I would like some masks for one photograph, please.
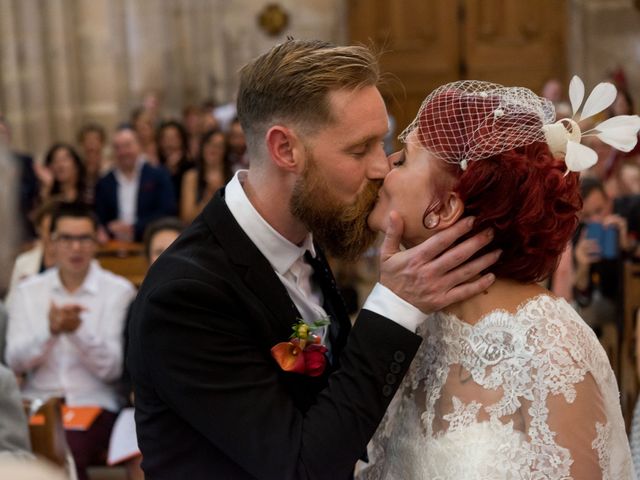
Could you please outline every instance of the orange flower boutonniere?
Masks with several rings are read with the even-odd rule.
[[[284,371],[304,374],[315,377],[322,374],[326,366],[326,358],[325,354],[328,350],[326,346],[321,344],[321,338],[313,333],[331,322],[325,319],[321,319],[310,325],[302,321],[300,321],[293,326],[293,333],[288,342],[280,342],[271,348],[271,354],[278,364]]]

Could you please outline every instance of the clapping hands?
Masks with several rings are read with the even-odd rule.
[[[50,331],[54,336],[63,333],[71,333],[78,329],[82,321],[79,315],[87,309],[84,306],[76,304],[70,304],[58,307],[52,300],[50,305],[49,316],[49,327]]]

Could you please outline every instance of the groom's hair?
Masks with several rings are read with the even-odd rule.
[[[238,117],[245,134],[250,157],[255,158],[262,145],[266,131],[273,125],[278,123],[298,127],[304,135],[333,122],[328,96],[331,91],[343,89],[354,90],[367,86],[377,85],[380,76],[377,56],[365,46],[336,46],[327,42],[316,40],[309,41],[289,39],[252,61],[241,69],[237,105]]]

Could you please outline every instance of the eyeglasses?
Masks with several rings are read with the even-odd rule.
[[[93,235],[76,235],[62,234],[58,234],[53,237],[54,241],[58,242],[62,246],[66,248],[70,248],[75,242],[78,242],[79,246],[85,248],[93,245],[96,240]]]

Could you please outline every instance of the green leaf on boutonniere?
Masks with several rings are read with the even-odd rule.
[[[296,338],[302,340],[307,340],[311,337],[315,337],[314,332],[319,329],[325,326],[330,324],[330,319],[327,317],[317,320],[310,324],[305,323],[302,319],[298,319],[299,321],[292,326],[293,334],[289,337],[292,339]]]

